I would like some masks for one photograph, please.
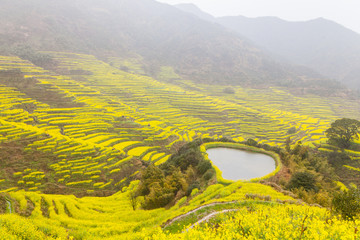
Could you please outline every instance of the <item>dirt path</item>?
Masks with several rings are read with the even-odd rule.
[[[8,200],[6,200],[8,206],[9,214],[12,214],[12,209],[11,202]]]
[[[213,206],[218,205],[222,205],[236,203],[239,201],[232,201],[230,202],[215,202],[201,206],[190,211],[184,214],[178,216],[174,218],[167,221],[163,226],[163,228],[164,228],[170,225],[176,221],[185,217],[204,208]]]
[[[205,222],[217,215],[220,214],[229,212],[238,211],[238,209],[225,209],[227,210],[223,210],[218,212],[214,212],[204,217],[193,224],[188,228],[187,227],[186,231],[193,228],[195,226],[203,222]]]

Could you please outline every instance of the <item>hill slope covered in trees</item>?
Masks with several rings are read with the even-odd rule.
[[[1,2],[0,17],[2,23],[0,27],[1,45],[2,53],[10,54],[25,55],[21,50],[31,48],[35,50],[50,51],[64,51],[85,53],[95,55],[102,59],[109,57],[119,57],[123,59],[132,59],[144,67],[146,74],[157,77],[161,72],[163,66],[170,66],[184,79],[188,79],[204,83],[229,83],[233,84],[303,86],[313,81],[318,87],[330,86],[334,89],[338,89],[339,85],[321,83],[322,77],[309,71],[302,71],[293,66],[276,62],[256,47],[249,41],[229,31],[218,24],[210,23],[179,10],[174,7],[151,0],[124,0],[88,1],[82,0],[48,1],[44,0],[16,1],[5,0]]]
[[[360,70],[360,35],[332,21],[321,18],[308,21],[298,22],[293,22],[287,21],[274,17],[268,17],[250,18],[242,16],[228,16],[216,18],[203,12],[193,4],[181,4],[176,6],[183,11],[191,13],[207,21],[217,23],[229,29],[250,40],[260,48],[268,52],[279,61],[301,65],[308,67],[329,78],[338,80],[349,87],[359,89]]]

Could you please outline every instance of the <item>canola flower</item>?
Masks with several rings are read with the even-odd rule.
[[[343,112],[335,109],[342,104],[339,99],[321,98],[314,96],[297,97],[277,87],[261,91],[236,86],[235,96],[224,95],[221,87],[213,85],[198,85],[186,80],[180,83],[194,90],[159,82],[152,78],[125,73],[89,55],[48,52],[59,62],[59,67],[69,70],[85,70],[94,74],[84,75],[83,84],[64,76],[57,76],[16,57],[1,57],[0,69],[5,70],[17,68],[31,77],[42,79],[38,84],[46,88],[52,85],[54,91],[85,105],[80,108],[53,108],[47,104],[29,98],[14,88],[0,86],[0,142],[6,142],[34,137],[38,140],[26,146],[25,151],[39,151],[53,154],[59,160],[50,166],[55,173],[55,181],[73,187],[87,185],[97,188],[103,188],[122,183],[125,179],[113,181],[113,174],[120,172],[120,164],[131,160],[133,155],[147,161],[160,159],[155,163],[164,162],[170,155],[163,154],[184,141],[190,141],[197,137],[228,137],[241,141],[251,137],[266,145],[280,146],[290,135],[294,141],[302,140],[306,143],[322,143],[324,131],[335,117]],[[289,198],[267,187],[254,183],[231,183],[228,187],[217,183],[202,193],[194,191],[189,199],[183,199],[170,210],[160,209],[152,211],[132,210],[126,197],[126,190],[108,198],[86,198],[78,199],[72,196],[44,195],[34,192],[14,192],[19,188],[30,184],[29,190],[38,190],[38,183],[46,173],[29,175],[33,172],[42,172],[36,168],[14,174],[15,186],[0,190],[8,193],[19,203],[21,212],[31,212],[30,218],[22,218],[14,214],[0,216],[0,236],[6,239],[67,239],[73,235],[78,238],[91,239],[237,239],[245,238],[290,239],[358,239],[357,230],[358,221],[348,222],[332,216],[326,210],[292,205],[267,208],[258,206],[251,210],[246,209],[227,215],[219,215],[218,224],[202,225],[183,233],[169,234],[156,227],[170,218],[212,201],[244,200],[246,194],[260,194],[283,200]],[[19,103],[33,103],[36,107],[33,114],[16,108]],[[297,133],[288,135],[287,130],[291,126],[295,126]],[[43,216],[42,210],[49,213],[49,218]],[[322,145],[324,151],[330,151],[328,146]],[[0,184],[9,182],[1,177]],[[351,155],[360,156],[354,150]],[[357,171],[356,167],[348,166],[352,170]],[[159,150],[163,145],[167,150]],[[106,180],[102,179],[103,175],[108,176]],[[347,102],[348,109],[353,107]],[[125,156],[125,147],[129,156]],[[63,125],[62,131],[58,125]]]
[[[291,205],[265,206],[260,205],[239,209],[238,211],[220,215],[209,221],[209,223],[201,224],[191,229],[184,229],[183,233],[173,234],[168,234],[160,229],[152,232],[144,230],[141,236],[147,239],[206,239],[284,239],[282,240],[292,239],[360,239],[360,234],[357,229],[360,223],[359,219],[354,222],[342,220],[339,216],[333,216],[324,208]]]

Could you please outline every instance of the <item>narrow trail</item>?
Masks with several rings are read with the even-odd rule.
[[[176,221],[183,218],[187,216],[204,208],[213,206],[218,205],[224,205],[229,204],[238,203],[238,201],[232,201],[228,202],[215,202],[201,206],[190,211],[186,213],[173,218],[173,219],[168,220],[163,226],[163,228],[164,228],[170,225]]]
[[[204,217],[193,224],[188,228],[186,230],[187,232],[190,228],[191,229],[195,226],[203,222],[205,222],[217,215],[220,214],[230,212],[238,211],[238,209],[225,209],[227,210],[217,211],[219,212],[214,212]]]
[[[234,204],[235,203],[248,202],[245,200],[239,201],[237,200],[233,200],[235,201],[225,202],[215,202],[201,206],[190,211],[186,213],[180,215],[168,220],[167,222],[163,224],[162,228],[165,228],[170,225],[177,221],[190,215],[191,214],[196,212],[204,208],[213,206],[218,205]],[[194,227],[196,225],[200,223],[208,220],[214,216],[218,214],[234,211],[236,211],[239,209],[226,209],[224,210],[210,213],[190,226],[190,227],[185,230],[187,230]],[[260,201],[263,203],[270,203],[273,201]]]
[[[6,200],[8,209],[9,210],[9,214],[12,214],[12,206],[10,201],[8,200]]]

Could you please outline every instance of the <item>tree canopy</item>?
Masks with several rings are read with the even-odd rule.
[[[353,220],[356,215],[360,214],[360,190],[356,188],[351,187],[351,188],[345,191],[342,191],[338,193],[335,193],[334,197],[332,201],[332,205],[335,211],[336,212],[341,214],[344,219],[348,219]]]
[[[360,131],[360,123],[358,120],[346,118],[341,118],[343,119],[339,119],[332,123],[330,128],[326,130],[326,134],[328,138],[330,143],[338,146],[342,148],[349,148],[351,144],[351,140],[355,139],[359,139],[358,133],[359,135]]]

